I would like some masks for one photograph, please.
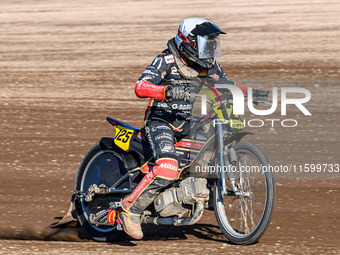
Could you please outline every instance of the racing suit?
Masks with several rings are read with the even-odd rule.
[[[168,99],[167,101],[165,93],[169,84],[169,80],[185,80],[189,78],[184,74],[183,68],[188,68],[192,75],[190,79],[198,79],[203,81],[206,79],[212,79],[215,83],[236,85],[246,94],[247,88],[231,81],[223,71],[221,65],[215,60],[210,69],[204,69],[198,65],[190,66],[185,58],[177,49],[174,43],[174,38],[168,41],[168,48],[158,55],[142,74],[135,86],[135,92],[137,96],[142,98],[149,97],[151,98],[145,113],[145,129],[148,140],[153,152],[156,164],[144,177],[133,192],[122,200],[122,206],[125,211],[138,215],[142,213],[158,194],[161,189],[177,179],[179,175],[177,159],[174,144],[175,139],[179,140],[183,137],[188,134],[190,117],[192,113],[193,103],[189,101]]]

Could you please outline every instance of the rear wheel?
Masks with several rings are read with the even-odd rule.
[[[264,153],[259,148],[252,144],[248,143],[238,143],[234,147],[237,157],[237,162],[234,170],[236,170],[236,177],[238,192],[233,192],[231,183],[226,179],[228,194],[222,194],[222,190],[221,179],[215,180],[214,189],[214,199],[215,215],[220,228],[223,233],[232,243],[244,245],[251,244],[257,242],[264,233],[269,225],[274,208],[275,192],[274,178],[272,172],[263,170],[269,170],[269,163]]]
[[[104,148],[97,142],[87,153],[84,157],[77,174],[75,186],[75,191],[86,192],[91,185],[96,184],[97,186],[104,185],[110,187],[124,175],[128,172],[127,171],[123,164],[122,158],[118,153],[111,149]],[[117,230],[116,226],[99,226],[90,224],[89,219],[89,214],[92,209],[100,207],[106,208],[110,208],[110,202],[119,202],[121,198],[127,194],[125,193],[115,193],[117,194],[95,195],[91,202],[86,202],[83,198],[77,197],[75,201],[75,205],[78,218],[81,224],[91,235],[95,241],[111,242],[119,239],[123,233]],[[118,188],[130,188],[130,182],[128,178],[119,184]]]

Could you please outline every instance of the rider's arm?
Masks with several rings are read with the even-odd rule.
[[[167,59],[165,59],[166,54],[161,54],[156,56],[152,63],[148,66],[141,76],[137,82],[135,86],[135,92],[137,96],[142,98],[149,97],[157,99],[165,99],[165,94],[167,86],[159,85],[163,79],[168,73],[169,66],[167,63]]]
[[[142,80],[138,80],[135,86],[135,92],[137,96],[141,98],[145,98],[149,97],[157,99],[165,99],[165,95],[166,89],[168,86],[161,85],[157,85],[152,83],[148,81]]]
[[[209,78],[213,80],[213,83],[218,84],[228,84],[233,85],[237,87],[241,90],[243,94],[247,94],[248,90],[248,88],[239,84],[239,83],[232,81],[229,78],[224,72],[220,64],[217,60],[215,60],[213,68],[213,74],[211,74],[210,73]],[[229,92],[229,90],[225,89],[217,89],[223,93],[224,92]]]

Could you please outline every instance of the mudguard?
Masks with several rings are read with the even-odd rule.
[[[253,135],[253,133],[252,132],[241,130],[243,131],[241,131],[234,133],[233,133],[224,139],[224,144],[228,144],[234,141],[238,142],[245,136],[249,134]]]

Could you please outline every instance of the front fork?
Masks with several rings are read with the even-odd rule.
[[[238,186],[236,180],[236,171],[237,158],[235,150],[231,147],[232,148],[225,148],[224,143],[224,133],[223,129],[222,124],[220,121],[217,125],[218,135],[218,144],[220,153],[219,155],[219,159],[221,167],[221,177],[222,191],[222,195],[227,195],[226,176],[230,182],[232,186],[232,190],[233,192],[237,192],[239,191]],[[225,166],[225,162],[232,165],[233,169],[228,169]],[[242,178],[240,178],[240,181],[242,181]],[[224,170],[227,169],[227,171]]]

